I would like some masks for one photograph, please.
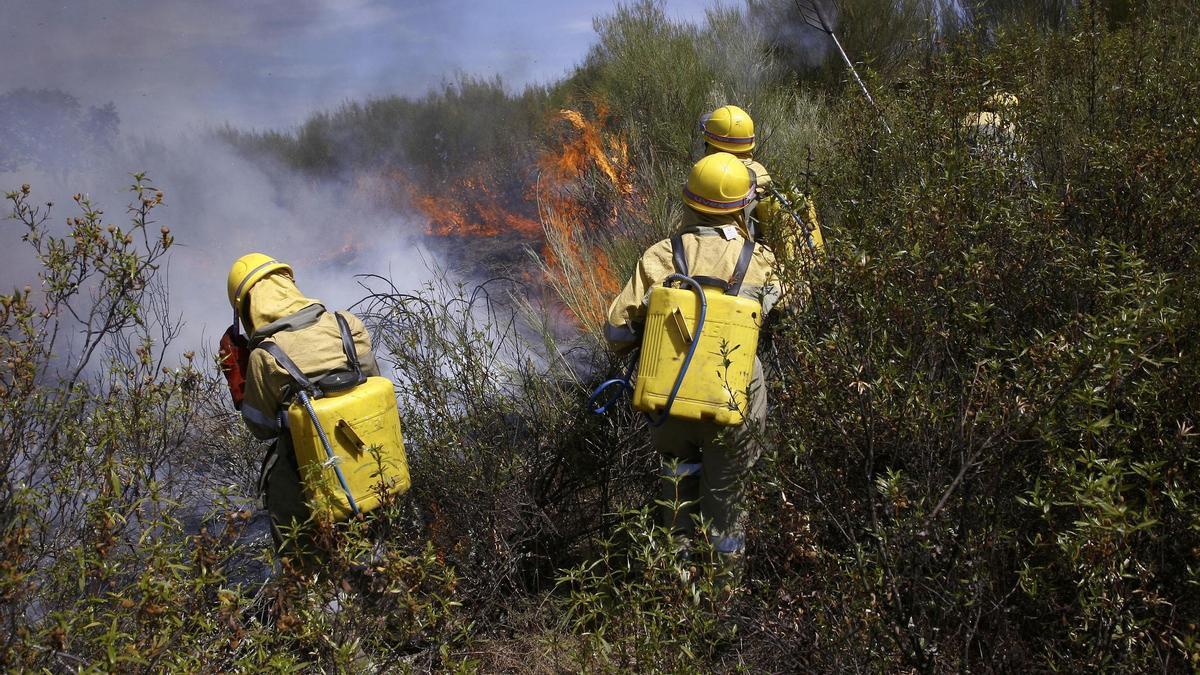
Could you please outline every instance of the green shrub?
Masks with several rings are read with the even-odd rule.
[[[558,581],[569,594],[563,601],[567,628],[583,637],[583,646],[574,654],[580,670],[620,672],[651,670],[658,672],[690,672],[700,663],[712,663],[732,645],[738,634],[734,599],[738,597],[731,571],[724,566],[708,541],[701,540],[687,552],[673,539],[668,529],[656,524],[656,514],[648,509],[626,513],[594,559],[563,571]]]
[[[882,102],[897,132],[885,135],[865,104],[845,107],[828,193],[840,218],[827,265],[815,275],[812,309],[785,320],[774,337],[779,376],[776,454],[763,473],[761,560],[772,587],[815,598],[819,607],[786,636],[806,650],[831,640],[836,648],[817,652],[817,668],[1026,669],[1177,669],[1194,662],[1195,573],[1194,420],[1196,403],[1194,271],[1194,205],[1173,196],[1198,180],[1191,153],[1155,154],[1152,170],[1143,158],[1165,142],[1188,148],[1195,134],[1194,97],[1184,66],[1196,44],[1194,28],[1170,12],[1136,29],[1110,32],[1085,7],[1068,34],[1006,39],[981,56],[970,42],[913,71],[909,89]],[[999,87],[1021,96],[1015,158],[971,154],[959,120]],[[1130,183],[1148,169],[1168,180],[1131,195]],[[766,567],[791,554],[792,566]],[[797,542],[796,523],[812,533]],[[842,598],[835,611],[820,598]]]
[[[548,333],[531,335],[510,306],[509,294],[521,296],[524,289],[496,281],[472,289],[442,279],[413,294],[400,293],[378,278],[367,284],[380,291],[371,295],[360,313],[371,328],[380,357],[394,366],[413,487],[410,496],[425,520],[412,523],[408,536],[429,536],[439,553],[459,571],[471,609],[488,616],[505,610],[515,593],[534,591],[552,586],[559,566],[586,551],[597,531],[610,525],[613,511],[643,502],[651,471],[643,441],[625,436],[625,428],[586,413],[583,403],[585,391]],[[529,337],[544,339],[545,351],[533,349]]]
[[[623,407],[602,418],[588,414],[584,398],[609,359],[592,341],[559,341],[527,285],[497,280],[476,286],[439,281],[408,294],[375,277],[361,309],[382,358],[394,364],[414,487],[375,518],[315,527],[324,556],[316,567],[267,553],[248,500],[259,451],[227,409],[219,381],[191,357],[163,371],[161,286],[153,275],[172,239],[149,224],[160,197],[138,176],[130,227],[107,229],[86,199],[66,235],[51,235],[24,188],[8,196],[44,271],[38,287],[4,296],[0,311],[0,438],[6,470],[0,490],[0,614],[9,629],[0,656],[5,669],[197,670],[864,671],[1189,671],[1200,665],[1200,545],[1196,416],[1200,406],[1200,264],[1196,10],[1188,3],[1085,3],[1058,21],[1055,2],[1007,9],[920,51],[882,30],[874,87],[894,134],[853,90],[814,94],[767,44],[731,43],[747,16],[719,9],[700,27],[670,22],[656,4],[627,6],[597,23],[601,41],[579,73],[551,90],[506,96],[498,83],[464,82],[420,100],[384,99],[316,118],[296,134],[227,135],[313,173],[355,171],[427,156],[422,175],[453,177],[502,166],[499,180],[524,195],[530,178],[511,161],[553,147],[560,129],[526,143],[566,103],[582,109],[610,140],[629,142],[632,189],[625,194],[590,170],[563,190],[590,216],[580,263],[609,258],[617,275],[674,223],[698,114],[729,96],[744,100],[762,129],[761,157],[779,178],[814,184],[829,243],[824,265],[782,273],[812,296],[770,325],[760,351],[769,368],[772,412],[765,455],[751,482],[747,569],[735,584],[702,543],[686,554],[650,518],[657,467],[642,419]],[[975,150],[962,119],[1001,89],[1020,96],[1013,146]],[[449,132],[437,146],[410,146],[401,128]],[[484,106],[510,111],[491,127],[475,113]],[[267,581],[256,558],[279,567]]]

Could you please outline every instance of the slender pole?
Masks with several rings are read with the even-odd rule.
[[[890,134],[892,130],[881,110],[869,92],[832,28],[826,20],[820,9],[818,0],[809,0],[809,5],[812,9],[820,25],[816,26],[831,38],[841,56],[867,100],[877,112],[886,131]],[[797,5],[800,6],[801,0],[797,0]],[[803,16],[803,7],[799,7]]]

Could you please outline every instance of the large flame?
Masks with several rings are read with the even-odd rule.
[[[588,122],[579,111],[564,109],[559,111],[558,117],[568,122],[578,133],[574,141],[565,144],[560,153],[547,152],[543,154],[539,163],[544,171],[560,181],[572,180],[590,165],[594,165],[621,194],[632,195],[633,187],[628,170],[628,149],[623,139],[616,138],[606,141],[598,127]],[[606,110],[601,106],[597,113],[602,118],[606,116]]]
[[[598,244],[601,234],[613,227],[623,211],[632,205],[635,195],[626,142],[622,137],[606,133],[601,129],[608,112],[598,104],[595,113],[600,122],[591,122],[576,110],[560,109],[556,119],[567,124],[559,135],[561,145],[545,150],[539,158],[540,181],[536,191],[547,240],[544,253],[549,279],[571,311],[587,330],[597,334],[604,322],[607,303],[619,291],[620,281],[613,275],[611,262],[607,254]]]
[[[551,143],[538,154],[531,169],[514,177],[488,176],[488,164],[482,160],[462,178],[433,185],[418,183],[402,169],[357,177],[354,186],[356,197],[390,209],[415,208],[424,218],[428,235],[445,238],[471,238],[515,235],[523,237],[539,248],[545,263],[546,278],[537,281],[554,286],[574,318],[588,330],[598,330],[603,323],[605,306],[620,288],[620,281],[613,275],[609,258],[600,245],[604,235],[638,202],[625,138],[603,130],[608,111],[597,103],[592,120],[577,110],[562,109],[548,120]]]
[[[438,237],[493,237],[508,233],[536,236],[541,234],[541,225],[533,218],[505,207],[515,199],[497,192],[491,180],[482,174],[483,169],[479,168],[459,181],[434,185],[418,184],[400,170],[391,170],[389,177],[398,195],[383,198],[386,202],[405,201],[425,217],[427,234]],[[524,198],[519,196],[514,200],[520,202]]]

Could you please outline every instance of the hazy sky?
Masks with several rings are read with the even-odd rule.
[[[60,88],[78,97],[85,106],[116,102],[124,131],[159,137],[228,121],[240,127],[288,127],[301,121],[308,113],[346,101],[393,94],[417,95],[458,72],[482,75],[500,74],[511,86],[554,80],[582,59],[595,37],[591,18],[611,12],[616,0],[530,0],[523,2],[448,0],[256,0],[0,0],[0,92],[17,87]],[[669,0],[663,4],[669,16],[702,20],[706,0]]]

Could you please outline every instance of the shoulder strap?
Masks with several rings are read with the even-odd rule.
[[[358,358],[351,331],[346,320],[341,312],[334,312],[339,328],[342,342],[343,350],[351,370],[358,376],[359,380],[363,379],[360,363]]]
[[[268,352],[285,370],[298,386],[311,394],[320,395],[320,390],[286,354],[280,346],[272,340],[265,340],[258,345]],[[333,313],[338,323],[344,353],[346,357],[351,371],[355,373],[357,380],[361,383],[364,379],[351,331],[345,318],[339,313]]]
[[[746,237],[732,277],[726,290],[727,295],[736,296],[740,294],[741,288],[751,262],[756,245],[752,239]]]
[[[301,388],[310,393],[316,391],[316,387],[276,343],[272,340],[261,342],[259,346],[264,349],[287,371],[289,375]]]
[[[751,262],[756,245],[753,239],[746,237],[732,276],[729,280],[718,279],[714,277],[702,276],[697,275],[692,277],[700,284],[706,286],[713,286],[724,289],[727,295],[736,296],[740,294],[741,288]],[[688,276],[688,268],[684,254],[684,248],[682,242],[682,235],[677,234],[671,238],[673,258],[676,272]]]
[[[759,203],[757,199],[747,204],[743,209],[743,214],[747,232],[749,233],[751,239],[757,239],[761,235],[758,218],[753,214]]]
[[[675,271],[680,274],[688,275],[688,267],[685,255],[685,251],[682,240],[682,234],[676,234],[671,239],[672,252]]]

